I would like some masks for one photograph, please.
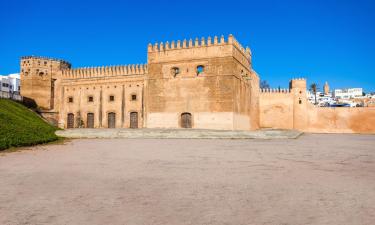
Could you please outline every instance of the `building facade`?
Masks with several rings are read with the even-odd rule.
[[[356,127],[351,127],[352,121],[363,117],[371,116],[368,122],[375,122],[375,111],[341,112],[328,112],[337,120],[344,120],[344,123],[333,123],[327,118],[324,123],[315,120],[317,111],[307,100],[306,79],[291,79],[289,88],[284,90],[277,89],[259,90],[259,77],[252,67],[252,55],[249,48],[244,48],[231,34],[227,38],[222,37],[206,38],[184,41],[149,44],[147,48],[147,64],[135,65],[73,68],[69,62],[63,60],[31,56],[21,58],[21,95],[27,100],[35,102],[44,117],[61,128],[187,128],[233,130],[255,130],[263,127],[309,131],[338,132],[375,132],[375,126],[353,123]]]
[[[349,99],[361,97],[363,96],[363,89],[361,88],[350,88],[346,89],[335,89],[334,92],[334,97],[338,99]]]

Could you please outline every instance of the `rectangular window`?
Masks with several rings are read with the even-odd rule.
[[[134,93],[131,98],[133,102],[134,101],[137,100],[137,97]]]
[[[114,101],[114,96],[112,95],[110,96],[109,97],[109,101]]]
[[[68,100],[69,103],[72,103],[73,101],[73,97],[69,97]]]
[[[89,96],[88,98],[88,102],[93,102],[93,96]]]

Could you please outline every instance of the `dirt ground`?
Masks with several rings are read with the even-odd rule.
[[[375,135],[332,135],[306,134],[297,139],[267,140],[209,140],[193,139],[81,139],[70,141],[63,145],[49,145],[33,147],[28,151],[0,153],[0,225],[26,224],[39,225],[49,224],[148,225],[176,225],[185,224],[198,225],[221,224],[245,225],[254,224],[285,225],[328,224],[349,225],[375,224]]]

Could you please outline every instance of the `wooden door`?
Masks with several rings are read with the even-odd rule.
[[[88,113],[87,116],[87,128],[94,128],[94,113]]]
[[[189,113],[182,113],[181,116],[181,127],[184,128],[192,128],[192,123],[191,114]]]
[[[74,115],[73,113],[69,113],[67,119],[67,126],[68,130],[70,128],[74,128]]]
[[[116,114],[112,112],[110,113],[108,113],[108,128],[115,128],[116,124],[115,126],[116,122]]]
[[[131,112],[130,115],[130,128],[138,128],[138,113],[136,112]]]

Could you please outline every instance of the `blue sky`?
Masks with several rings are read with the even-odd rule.
[[[188,38],[233,34],[244,46],[250,46],[253,53],[253,66],[262,79],[266,80],[274,87],[287,87],[289,79],[296,77],[306,77],[309,83],[315,82],[322,86],[326,80],[333,87],[363,87],[367,91],[375,91],[375,0],[358,0],[354,1],[340,0],[331,0],[299,1],[295,0],[273,1],[212,1],[208,0],[200,1],[116,1],[112,0],[100,1],[72,1],[36,0],[32,1],[0,0],[0,74],[19,72],[19,57],[26,55],[36,55],[60,58],[70,61],[74,67],[142,63],[147,63],[147,44]]]

